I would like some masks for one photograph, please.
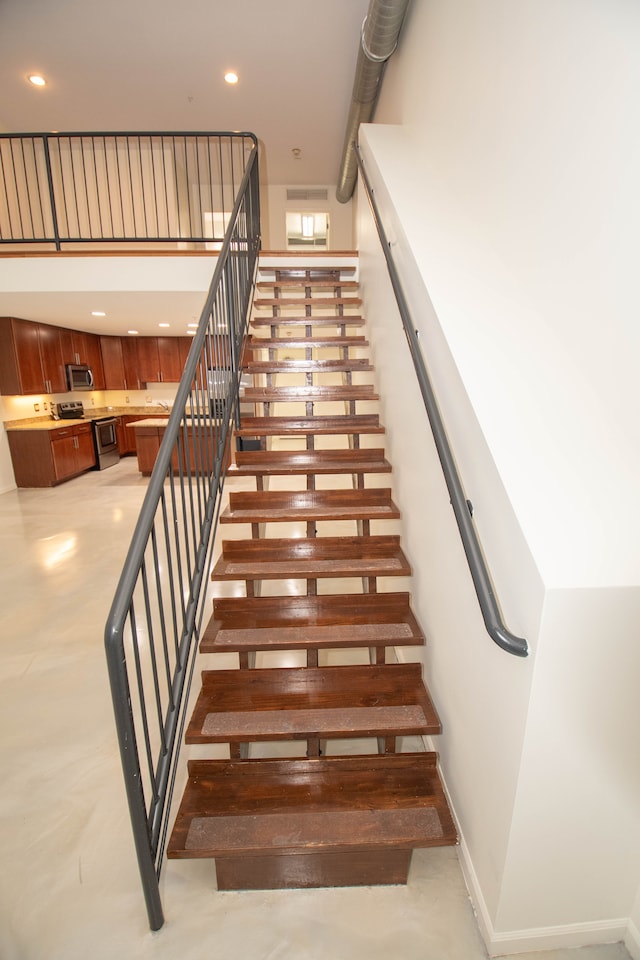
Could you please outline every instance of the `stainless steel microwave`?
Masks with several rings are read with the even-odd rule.
[[[94,386],[93,374],[91,368],[85,364],[66,364],[67,386],[70,391],[81,390],[92,390]]]

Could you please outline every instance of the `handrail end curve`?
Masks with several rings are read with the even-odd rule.
[[[526,658],[529,654],[529,649],[527,641],[523,638],[518,637],[513,634],[502,625],[495,625],[489,632],[495,643],[503,650],[515,656]]]

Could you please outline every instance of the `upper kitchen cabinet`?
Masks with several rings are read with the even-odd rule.
[[[39,394],[45,392],[44,376],[40,357],[38,324],[20,319],[3,317],[0,324],[0,388],[3,395],[30,394]]]
[[[118,336],[106,336],[100,336],[100,345],[105,382],[105,388],[109,390],[127,390],[127,384],[125,373],[122,338]]]
[[[62,393],[68,390],[66,380],[64,360],[62,352],[61,329],[47,324],[39,323],[39,344],[44,380],[47,393]]]
[[[0,319],[0,391],[4,395],[35,395],[62,392],[66,390],[63,358],[61,346],[61,332],[59,328],[22,319],[5,317]]]
[[[179,382],[182,372],[181,356],[179,338],[173,337],[141,337],[136,340],[138,359],[138,377],[142,383]]]
[[[63,357],[65,363],[74,364],[85,364],[92,368],[95,389],[105,389],[105,382],[99,336],[87,332],[64,329],[61,334]]]
[[[158,354],[161,378],[162,382],[179,382],[181,378],[183,366],[181,362],[179,343],[179,338],[173,337],[158,337]]]
[[[158,341],[156,337],[142,337],[136,339],[138,364],[137,368],[139,380],[143,383],[156,382],[160,382],[160,366],[158,350]]]

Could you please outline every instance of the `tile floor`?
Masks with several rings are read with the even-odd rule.
[[[103,653],[102,630],[145,487],[133,458],[101,473],[91,473],[52,490],[22,490],[0,495],[2,610],[0,677],[3,787],[0,796],[2,867],[0,874],[0,959],[7,960],[231,960],[485,960],[486,956],[462,878],[455,848],[416,852],[408,887],[217,894],[211,863],[170,861],[164,869],[162,885],[167,924],[155,935],[148,930],[127,817]],[[629,960],[625,948],[621,944],[527,955],[540,960]]]

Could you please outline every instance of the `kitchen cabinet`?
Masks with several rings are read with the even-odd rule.
[[[125,389],[135,390],[142,389],[143,385],[139,375],[138,352],[138,338],[132,337],[122,337],[121,341],[124,369]]]
[[[191,347],[193,342],[193,338],[189,336],[185,337],[180,337],[176,338],[178,342],[178,346],[180,361],[180,370],[181,376]]]
[[[62,350],[64,363],[86,364],[92,368],[95,389],[105,389],[105,383],[101,350],[100,345],[100,339],[97,335],[82,331],[63,329],[61,333]]]
[[[38,324],[17,318],[3,317],[0,324],[0,392],[5,395],[41,394],[45,392],[44,378],[40,356]]]
[[[215,462],[215,438],[208,429],[195,424],[187,427],[186,450],[184,446],[184,436],[181,431],[181,454],[175,446],[172,458],[172,468],[177,472],[181,462],[183,472],[194,475],[213,470]],[[150,476],[154,466],[167,426],[167,419],[160,419],[157,424],[153,422],[154,418],[146,418],[133,423],[127,429],[135,433],[135,443],[139,469],[143,476]],[[225,470],[229,462],[228,455],[225,464]]]
[[[133,416],[124,415],[116,417],[116,430],[120,455],[136,454],[135,434],[133,429],[128,429],[127,425],[140,419],[140,416]]]
[[[105,388],[109,390],[126,390],[127,386],[125,375],[122,338],[118,336],[106,336],[100,336],[100,345],[105,383]]]
[[[65,392],[67,388],[62,354],[60,328],[18,318],[2,317],[0,321],[0,392],[4,395],[36,395]]]
[[[18,487],[49,487],[78,475],[94,467],[96,462],[91,423],[86,422],[50,429],[11,429],[7,430],[16,483]]]
[[[179,382],[184,364],[181,358],[180,340],[186,338],[166,337],[141,337],[136,340],[138,360],[137,370],[139,379],[142,383]]]
[[[174,337],[157,337],[160,378],[162,382],[179,382],[181,378],[183,367],[181,361],[178,338]]]
[[[160,373],[157,337],[141,337],[136,340],[138,364],[137,371],[139,380],[143,383],[156,382],[160,382]]]
[[[38,327],[40,356],[46,393],[63,393],[68,390],[62,349],[61,328],[39,322]]]

